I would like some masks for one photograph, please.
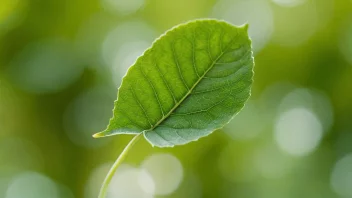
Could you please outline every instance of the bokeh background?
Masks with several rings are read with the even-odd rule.
[[[127,69],[142,52],[162,33],[173,26],[192,19],[208,17],[223,19],[238,25],[248,22],[250,26],[249,32],[254,46],[256,66],[252,96],[241,113],[223,129],[190,144],[169,149],[152,148],[145,140],[141,140],[132,150],[112,181],[109,193],[109,198],[307,198],[352,198],[352,0],[88,0],[0,0],[0,198],[96,198],[102,181],[113,162],[132,136],[115,136],[110,138],[94,139],[90,135],[105,128],[112,113],[113,103],[122,77]]]

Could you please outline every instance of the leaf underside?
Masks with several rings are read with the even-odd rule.
[[[230,121],[235,114],[239,112],[250,95],[250,90],[252,82],[254,63],[250,40],[247,33],[248,26],[237,27],[222,21],[203,19],[180,25],[168,31],[153,43],[152,47],[146,50],[129,69],[121,84],[112,117],[106,130],[95,135],[95,137],[109,136],[119,134],[136,134],[143,133],[145,137],[152,145],[160,147],[171,147],[175,145],[182,145],[208,135],[215,130],[220,128]]]

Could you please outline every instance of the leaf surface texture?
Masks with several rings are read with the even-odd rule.
[[[188,143],[199,139],[222,127],[231,120],[234,115],[241,110],[249,96],[252,82],[254,61],[252,55],[251,42],[247,33],[247,26],[237,27],[222,21],[205,19],[193,21],[178,26],[168,31],[153,43],[152,47],[146,50],[129,69],[121,84],[112,117],[106,130],[95,135],[96,137],[109,136],[119,134],[135,134],[144,133],[145,138],[153,145],[160,147],[169,147]]]

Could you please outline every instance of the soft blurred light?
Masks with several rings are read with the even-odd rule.
[[[149,194],[155,194],[155,184],[153,179],[148,171],[144,169],[141,169],[140,174],[138,180],[138,182],[141,187],[143,191]]]
[[[69,43],[65,42],[66,41],[55,39],[57,40],[50,40],[41,42],[33,43],[25,47],[16,57],[9,68],[9,74],[13,82],[15,82],[18,86],[27,91],[40,94],[43,93],[51,93],[60,91],[67,87],[78,79],[84,69],[76,58]]]
[[[352,197],[352,153],[350,153],[338,161],[335,165],[331,174],[331,185],[334,191],[341,196],[346,197]]]
[[[121,81],[122,78],[125,74],[128,68],[133,65],[138,57],[142,55],[145,50],[149,47],[150,43],[145,41],[137,41],[133,42],[127,43],[121,45],[118,51],[114,60],[113,65],[115,71],[117,75],[117,79],[115,76],[114,80],[117,81],[115,80]]]
[[[5,198],[60,198],[59,196],[57,187],[55,183],[49,178],[39,173],[33,172],[25,172],[15,177],[8,187]]]
[[[254,157],[254,160],[253,160],[255,168],[256,168],[262,177],[269,179],[276,179],[281,178],[287,175],[291,170],[293,165],[292,160],[291,158],[283,153],[275,147],[272,145],[268,145],[270,146],[260,147],[253,157]]]
[[[275,127],[275,139],[280,148],[284,151],[292,155],[297,156],[304,156],[309,154],[315,150],[319,144],[322,138],[323,132],[323,127],[320,121],[315,114],[306,108],[298,107],[299,108],[294,108],[280,114],[280,115],[276,122]]]
[[[351,16],[347,18],[343,24],[341,30],[339,42],[339,47],[340,51],[344,56],[347,61],[351,64],[352,64],[352,16]]]
[[[179,186],[183,178],[183,169],[182,165],[178,159],[174,156],[170,154],[154,154],[146,159],[142,164],[141,168],[149,172],[155,184],[155,195],[168,195],[174,192]]]
[[[314,103],[312,94],[310,90],[308,89],[303,88],[299,88],[293,90],[287,94],[286,94],[279,105],[279,111],[283,111],[289,109],[293,107],[302,106],[312,107],[313,103]]]
[[[103,42],[107,32],[113,24],[116,24],[111,20],[109,16],[108,16],[103,13],[97,13],[92,16],[81,24],[78,31],[77,31],[75,43],[74,44],[76,49],[80,56],[82,61],[89,67],[91,67],[95,70],[100,70],[105,68],[100,66],[104,63],[100,55],[101,47],[102,42]]]
[[[275,30],[273,38],[273,42],[283,46],[296,46],[300,45],[308,40],[315,32],[317,28],[317,14],[314,5],[308,2],[300,6],[292,8],[282,8],[276,9],[275,26]]]
[[[101,0],[103,8],[112,13],[117,13],[122,15],[126,15],[131,14],[135,12],[143,6],[144,2],[144,0]]]
[[[317,13],[318,23],[318,29],[321,30],[326,27],[333,18],[333,17],[336,13],[335,14],[336,4],[337,6],[336,1],[332,0],[316,0],[312,3],[316,6],[315,7]]]
[[[112,164],[104,164],[106,159],[115,159],[117,153],[106,144],[115,138],[93,139],[90,135],[105,128],[112,114],[113,102],[116,98],[117,87],[126,71],[161,33],[175,25],[197,18],[214,17],[238,25],[248,22],[255,51],[255,76],[251,98],[243,109],[225,128],[198,142],[168,150],[176,156],[179,168],[175,171],[173,159],[151,160],[147,156],[163,150],[147,148],[131,155],[133,163],[141,163],[141,167],[132,167],[124,164],[119,167],[109,188],[109,198],[150,198],[154,197],[187,198],[351,198],[352,112],[352,0],[129,0],[95,0],[91,1],[41,0],[0,0],[0,198],[7,198],[5,193],[10,192],[16,198],[97,198],[101,184]],[[142,159],[153,161],[148,171]],[[25,171],[35,175],[26,180]],[[48,176],[59,180],[60,184],[53,182]],[[48,189],[56,189],[53,194],[47,193]]]
[[[123,23],[118,26],[107,35],[103,43],[102,50],[102,56],[105,63],[107,65],[111,68],[113,75],[113,79],[117,85],[120,83],[121,79],[124,75],[129,67],[134,63],[135,59],[143,53],[151,44],[155,36],[153,29],[145,23],[141,21],[132,21]]]
[[[6,192],[8,187],[8,185],[10,181],[10,179],[5,177],[1,177],[0,175],[0,197],[5,197]]]
[[[271,35],[273,31],[273,14],[270,6],[266,0],[241,0],[237,1],[233,0],[219,0],[215,6],[213,11],[213,15],[215,18],[222,19],[226,20],[236,25],[241,25],[245,23],[249,23],[249,34],[253,42],[253,47],[255,52],[257,52],[264,48],[271,38]]]
[[[153,181],[149,173],[145,172],[141,169],[125,164],[123,164],[118,167],[109,186],[107,198],[153,198],[153,195],[145,191],[145,187],[149,186],[153,186]],[[100,189],[102,183],[113,163],[108,163],[99,166],[93,170],[89,178],[85,187],[85,198],[95,198],[98,196]]]
[[[308,109],[314,113],[318,117],[321,122],[323,126],[324,132],[328,131],[333,123],[333,108],[331,104],[330,99],[323,93],[318,91],[312,90],[305,88],[297,88],[286,94],[282,100],[279,106],[279,112],[283,112],[296,107],[303,107]]]
[[[262,107],[263,111],[267,114],[275,114],[277,109],[278,109],[278,101],[282,100],[283,97],[293,89],[296,87],[292,84],[287,82],[277,82],[275,83],[267,86],[262,92],[260,98],[257,102],[261,109]]]
[[[92,171],[87,181],[86,182],[84,194],[84,198],[97,198],[99,194],[100,188],[103,182],[105,177],[112,165],[112,163],[107,163],[99,166]],[[127,165],[123,164],[118,168],[118,169],[116,174]]]
[[[113,104],[115,97],[114,91],[106,88],[100,87],[95,87],[81,94],[70,103],[65,112],[63,120],[66,134],[72,142],[80,146],[89,147],[94,147],[101,146],[106,143],[108,139],[93,139],[91,135],[102,130],[106,127],[108,121],[112,114]]]
[[[264,128],[265,127],[267,122],[266,118],[255,105],[255,101],[248,101],[247,103],[241,112],[232,119],[223,129],[228,135],[234,139],[241,140],[247,140],[252,139],[256,137],[262,132],[263,132]]]
[[[120,169],[120,171],[114,175],[110,185],[111,186],[108,191],[108,195],[107,198],[153,198],[153,194],[148,193],[150,192],[143,191],[148,187],[153,187],[153,180],[150,175],[146,172],[141,172],[141,170],[137,168],[131,167],[125,167],[124,169]]]
[[[304,0],[292,0],[290,1],[300,2],[300,6],[290,7],[285,8],[281,6],[277,7],[274,7],[275,25],[275,30],[273,36],[273,42],[279,45],[291,47],[297,46],[302,44],[309,40],[314,33],[319,29],[324,27],[331,18],[333,10],[334,4],[333,0],[312,0],[308,1]],[[282,0],[275,0],[278,1],[284,1]],[[290,0],[285,0],[286,2]]]
[[[271,0],[275,3],[281,6],[288,7],[292,7],[300,5],[306,2],[308,0]]]

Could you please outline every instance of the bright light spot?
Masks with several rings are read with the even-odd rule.
[[[352,55],[351,57],[352,51],[352,17],[349,17],[344,24],[340,34],[342,36],[338,37],[340,38],[339,47],[340,51],[344,56],[347,61],[351,64],[352,64]]]
[[[266,117],[263,115],[261,113],[252,101],[248,101],[243,110],[230,121],[223,129],[226,133],[232,137],[232,138],[240,140],[246,140],[254,138],[258,136],[264,129],[266,123]],[[257,123],[254,125],[250,123],[252,123]]]
[[[55,40],[50,41],[34,43],[24,48],[17,56],[9,68],[9,72],[12,81],[13,81],[24,90],[34,93],[49,93],[61,91],[77,80],[83,71],[83,68],[75,57],[74,53],[70,44],[63,41]]]
[[[168,195],[174,192],[179,186],[183,178],[183,170],[182,165],[178,159],[172,155],[168,154],[155,154],[146,159],[142,164],[141,168],[145,170],[150,173],[153,180],[155,184],[155,195]]]
[[[141,170],[126,164],[121,164],[118,168],[111,182],[108,190],[108,194],[107,198],[153,198],[153,196],[143,191],[143,189],[137,184],[141,184],[141,176],[142,178],[142,183],[153,181],[147,178],[150,177],[146,172],[141,174]],[[108,163],[100,166],[93,170],[87,182],[85,189],[85,198],[96,198],[99,193],[101,185],[104,179],[112,165],[112,163]],[[147,185],[153,185],[151,184],[144,184]]]
[[[122,79],[123,75],[127,72],[128,68],[133,65],[138,57],[142,55],[145,50],[149,47],[150,43],[149,42],[141,41],[137,41],[139,42],[134,42],[128,43],[121,45],[121,46],[117,52],[116,57],[114,60],[113,67],[117,69],[114,72],[118,75],[118,79]]]
[[[155,185],[154,181],[149,172],[144,169],[143,168],[140,172],[139,179],[138,177],[138,182],[141,187],[143,191],[149,194],[155,194]]]
[[[115,174],[110,184],[111,188],[109,188],[107,198],[153,198],[153,194],[151,194],[143,190],[147,187],[152,187],[153,189],[153,180],[150,175],[146,172],[141,172],[141,170],[137,168],[131,167],[118,171],[120,172],[116,174]]]
[[[282,100],[280,105],[279,108],[280,111],[284,111],[291,108],[301,106],[312,107],[313,103],[313,97],[311,91],[308,89],[303,88],[301,89],[295,89],[287,94],[285,96]]]
[[[64,123],[65,131],[70,140],[74,143],[80,146],[89,147],[94,147],[101,146],[108,141],[101,139],[93,139],[91,135],[105,128],[106,122],[111,116],[111,110],[113,107],[113,102],[116,96],[112,94],[114,91],[100,87],[96,87],[80,95],[69,104],[63,118]]]
[[[292,167],[292,161],[290,157],[285,155],[276,148],[272,146],[266,146],[268,147],[260,148],[254,156],[254,165],[263,178],[274,179],[280,178],[288,174],[290,171]]]
[[[293,84],[285,82],[279,82],[271,85],[266,88],[262,93],[259,100],[257,102],[259,107],[263,109],[262,111],[266,113],[267,114],[276,114],[276,110],[278,109],[278,102],[276,101],[279,101],[288,93],[295,87]]]
[[[318,30],[325,27],[328,22],[331,18],[333,12],[333,8],[334,4],[333,0],[323,0],[325,1],[317,0],[308,1],[306,0],[274,0],[277,4],[282,5],[279,7],[273,7],[275,19],[275,30],[273,36],[273,41],[279,45],[283,46],[292,47],[298,46],[304,43],[310,39],[316,32]],[[285,5],[289,8],[280,7]]]
[[[303,88],[299,88],[293,90],[287,94],[285,96],[282,100],[281,104],[279,106],[279,112],[283,112],[293,108],[299,107],[303,107],[311,111],[318,117],[321,122],[323,126],[324,132],[328,131],[333,123],[333,109],[330,101],[328,97],[324,93],[313,90]]]
[[[126,15],[131,14],[135,12],[143,6],[144,2],[144,0],[102,0],[102,4],[103,8],[113,13],[118,13],[122,15]]]
[[[121,24],[109,33],[106,37],[103,43],[102,50],[102,57],[106,65],[107,65],[111,68],[113,76],[112,76],[117,85],[120,83],[122,77],[123,77],[127,70],[134,62],[138,56],[142,55],[143,51],[148,48],[151,44],[155,36],[153,29],[145,23],[140,21],[134,21]]]
[[[305,108],[294,108],[281,114],[276,122],[275,127],[275,139],[280,148],[284,151],[292,155],[297,156],[304,156],[309,154],[314,151],[319,144],[322,138],[323,132],[323,127],[320,121],[314,113]]]
[[[14,178],[12,182],[10,183],[8,188],[6,194],[5,198],[59,198],[58,191],[56,184],[49,178],[41,174],[34,172],[26,172],[21,174]]]
[[[300,5],[305,3],[307,1],[305,0],[271,0],[275,3],[281,6],[288,7],[292,7]]]
[[[331,179],[331,184],[334,191],[338,194],[344,197],[352,197],[352,190],[351,192],[352,186],[352,154],[349,154],[341,159],[336,163],[332,172]]]
[[[112,165],[112,163],[109,163],[101,165],[100,166],[94,169],[90,175],[88,180],[85,186],[85,189],[84,198],[97,198],[100,190],[101,185],[104,180],[105,177]],[[125,165],[123,164],[118,168],[117,172],[125,167]]]
[[[270,6],[266,0],[246,0],[236,1],[224,0],[220,0],[214,7],[213,15],[217,18],[226,20],[236,25],[241,25],[245,23],[249,23],[249,34],[253,41],[253,48],[255,52],[257,52],[264,48],[271,38],[273,30],[273,14]]]

